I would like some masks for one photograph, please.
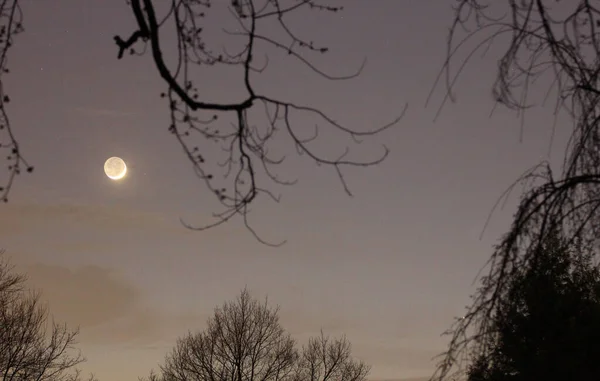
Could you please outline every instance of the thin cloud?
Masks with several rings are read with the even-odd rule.
[[[185,334],[188,330],[196,331],[204,328],[206,316],[194,313],[176,314],[162,313],[146,307],[143,302],[143,297],[140,291],[120,277],[114,270],[97,266],[85,266],[75,269],[60,266],[36,263],[17,266],[18,270],[26,274],[28,279],[28,286],[42,291],[42,298],[48,302],[51,314],[56,321],[63,322],[74,328],[80,327],[79,341],[87,345],[121,345],[150,346],[162,343],[168,346],[172,345],[177,337]]]
[[[134,228],[139,230],[157,228],[183,232],[187,231],[177,222],[175,223],[158,214],[150,213],[119,207],[89,205],[66,203],[53,205],[37,204],[22,204],[14,203],[3,206],[0,222],[0,237],[17,233],[29,231],[32,225],[41,225],[63,223],[73,223],[79,226],[84,225],[94,228],[120,230],[125,228],[130,229]]]
[[[155,310],[146,308],[137,308],[128,315],[116,320],[108,322],[101,326],[85,331],[85,342],[100,345],[112,345],[117,344],[122,347],[130,347],[151,349],[160,348],[169,348],[173,346],[177,338],[185,335],[188,331],[197,332],[205,329],[206,316],[199,314],[175,314],[161,313]]]
[[[140,297],[138,290],[118,277],[116,273],[109,269],[96,266],[88,266],[72,269],[60,266],[38,263],[19,266],[19,268],[27,275],[29,287],[43,291],[41,296],[49,302],[50,311],[57,320],[65,322],[72,326],[78,326],[84,329],[102,324],[125,316],[131,312]]]

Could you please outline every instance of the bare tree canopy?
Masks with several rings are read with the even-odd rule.
[[[48,321],[48,310],[41,302],[38,294],[28,292],[24,287],[25,276],[14,273],[0,250],[0,381],[19,381],[23,380],[32,381],[80,381],[80,374],[76,366],[85,360],[80,353],[72,354],[78,330],[69,330],[67,326]],[[89,381],[96,381],[91,375]]]
[[[351,356],[351,343],[344,337],[332,340],[321,332],[321,336],[309,339],[308,345],[303,347],[298,364],[295,381],[364,381],[368,375],[370,370],[369,366],[362,362],[353,360]]]
[[[382,162],[389,153],[384,145],[379,153],[365,160],[353,158],[350,151],[364,138],[375,135],[397,124],[403,113],[386,125],[370,129],[356,129],[341,124],[315,106],[294,103],[257,91],[255,85],[268,65],[268,54],[282,52],[325,80],[344,80],[359,76],[365,62],[352,73],[339,75],[324,72],[311,62],[312,57],[325,54],[329,49],[305,38],[287,20],[295,14],[303,16],[307,25],[314,12],[338,13],[343,7],[327,5],[325,1],[311,0],[237,0],[222,1],[200,0],[128,0],[128,5],[136,22],[128,36],[114,36],[120,60],[127,53],[148,50],[155,64],[158,74],[164,81],[168,91],[162,93],[171,120],[168,130],[180,144],[195,173],[225,209],[215,215],[215,222],[206,226],[193,226],[186,223],[186,227],[201,230],[221,224],[236,216],[241,216],[249,230],[254,233],[247,220],[248,206],[260,194],[278,202],[279,196],[269,187],[295,184],[294,174],[280,173],[278,167],[293,150],[320,165],[329,166],[339,178],[347,194],[352,195],[341,171],[348,166],[371,166]],[[222,103],[211,102],[211,95],[204,92],[197,76],[216,67],[237,68],[242,94],[232,93],[230,101]],[[4,111],[8,96],[2,93],[0,75],[0,114],[4,119],[1,124],[8,133],[0,144],[11,152],[8,183],[0,192],[0,197],[6,201],[14,176],[25,169],[32,170],[23,157]],[[6,54],[15,34],[23,30],[18,0],[0,2],[0,41],[3,45],[0,55],[0,69],[6,71]],[[221,47],[205,36],[204,27],[217,9],[226,7],[236,27],[225,32],[232,40]],[[298,117],[302,115],[313,123],[310,127],[300,124]],[[315,143],[327,142],[327,150],[317,149]],[[320,136],[321,130],[327,130],[328,135],[337,134],[338,138]],[[285,140],[277,140],[282,133]],[[295,75],[293,68],[288,75]]]
[[[252,297],[245,288],[235,302],[228,302],[216,309],[213,317],[209,319],[207,329],[203,332],[188,335],[178,340],[176,346],[167,356],[158,373],[151,372],[150,381],[284,381],[364,381],[370,368],[352,358],[350,344],[345,338],[332,340],[322,334],[320,338],[311,339],[308,345],[299,352],[295,341],[283,328],[279,322],[279,307],[271,308],[266,300],[262,303]]]
[[[522,183],[526,186],[510,229],[496,247],[488,263],[489,271],[483,279],[465,316],[457,321],[448,333],[452,335],[450,345],[434,376],[437,380],[447,379],[455,368],[473,347],[475,341],[482,342],[486,340],[491,319],[511,280],[522,269],[533,266],[540,245],[550,233],[557,230],[563,232],[569,243],[576,243],[587,250],[595,247],[600,224],[600,137],[598,129],[600,90],[599,76],[600,72],[600,2],[596,0],[578,0],[566,1],[544,0],[503,1],[461,0],[454,3],[455,16],[448,39],[447,59],[438,81],[445,79],[447,92],[444,102],[453,99],[454,85],[469,60],[476,53],[500,52],[497,76],[492,91],[498,104],[514,110],[521,115],[534,104],[553,99],[552,110],[556,113],[565,113],[573,120],[573,128],[565,154],[563,168],[559,171],[553,170],[546,161],[524,174],[515,184]],[[540,90],[547,94],[541,99],[531,99],[531,94],[540,94]],[[461,60],[454,71],[452,65],[457,59]]]

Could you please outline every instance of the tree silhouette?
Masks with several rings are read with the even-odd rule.
[[[451,344],[433,378],[444,379],[465,358],[474,339],[485,341],[493,312],[511,280],[523,269],[532,267],[540,250],[535,250],[552,231],[564,231],[566,241],[576,243],[587,250],[595,247],[600,226],[600,137],[598,129],[600,92],[600,37],[598,29],[600,25],[600,3],[596,0],[563,1],[539,0],[507,1],[458,0],[455,5],[455,15],[448,39],[447,58],[435,84],[445,79],[446,95],[440,108],[449,100],[454,100],[453,92],[457,79],[474,53],[500,51],[497,76],[493,88],[496,103],[516,111],[522,118],[535,101],[529,97],[538,90],[545,90],[546,96],[540,100],[543,105],[554,93],[555,97],[551,108],[555,114],[566,113],[573,121],[573,128],[565,154],[562,171],[553,171],[548,162],[544,161],[527,172],[502,195],[506,197],[517,184],[523,184],[525,188],[510,228],[496,247],[488,263],[489,270],[464,317],[457,320],[448,333],[452,335]],[[468,48],[466,57],[453,72],[451,65],[463,50]]]
[[[23,275],[14,273],[0,250],[0,378],[4,381],[18,381],[22,380],[43,381],[80,381],[80,374],[76,366],[85,360],[80,353],[71,354],[78,331],[69,330],[66,326],[48,322],[48,309],[42,305],[38,294],[28,293],[24,286],[25,279]],[[92,374],[88,381],[96,381]]]
[[[151,0],[127,0],[135,19],[135,27],[128,37],[115,36],[119,60],[127,53],[149,50],[159,75],[168,89],[160,95],[165,98],[171,121],[168,130],[179,142],[195,173],[222,205],[225,210],[214,215],[215,222],[206,226],[194,226],[184,223],[188,228],[203,230],[226,222],[236,216],[241,216],[249,230],[264,243],[249,225],[247,218],[249,204],[261,194],[277,202],[280,198],[266,185],[293,185],[296,181],[292,175],[278,173],[277,169],[287,156],[284,142],[274,139],[283,133],[299,155],[304,155],[319,165],[330,166],[339,178],[346,193],[352,195],[342,173],[343,166],[374,166],[386,158],[389,150],[384,146],[380,155],[367,160],[353,159],[347,142],[360,143],[359,139],[375,135],[395,125],[403,113],[388,124],[369,130],[357,130],[341,124],[318,108],[279,99],[257,91],[255,85],[268,62],[268,53],[282,51],[328,81],[355,78],[365,65],[349,75],[336,76],[322,71],[311,62],[311,56],[328,53],[328,48],[304,39],[287,20],[292,13],[310,11],[335,13],[341,11],[342,7],[330,6],[316,0],[173,0],[166,2]],[[240,84],[246,95],[232,97],[231,101],[224,103],[211,102],[198,81],[198,74],[217,66],[239,68]],[[224,47],[212,46],[203,29],[214,8],[227,7],[232,18],[237,24],[237,29],[225,31],[231,39],[231,44]],[[8,0],[0,3],[1,24],[4,47],[0,57],[0,70],[5,68],[5,57],[14,35],[22,30],[21,15],[18,0]],[[26,164],[4,113],[8,136],[2,146],[12,151],[8,185],[3,188],[2,198],[6,201],[14,177]],[[314,127],[298,126],[297,116],[306,114],[315,121]],[[338,134],[338,138],[321,138],[319,132],[324,128]],[[314,143],[325,140],[328,144],[326,152],[318,151]],[[173,31],[176,38],[163,38]],[[165,58],[165,51],[177,53]],[[0,102],[0,111],[4,111],[4,103]]]
[[[476,355],[469,369],[468,381],[521,381],[532,380],[557,381],[562,380],[585,381],[600,378],[600,364],[597,360],[600,354],[600,270],[594,266],[590,253],[580,253],[576,247],[570,247],[557,235],[552,235],[539,247],[533,266],[520,270],[512,280],[493,317],[493,333],[487,341],[481,344],[485,349]]]
[[[271,308],[266,301],[263,303],[253,298],[245,288],[235,302],[228,302],[216,309],[213,317],[209,319],[207,329],[203,332],[188,335],[178,340],[176,346],[167,356],[158,373],[150,372],[149,381],[169,381],[173,380],[206,381],[364,381],[370,368],[363,363],[352,359],[350,343],[344,338],[332,340],[322,334],[319,338],[314,338],[299,352],[295,346],[295,342],[279,323],[278,308]]]
[[[365,381],[371,368],[364,363],[353,360],[351,356],[351,344],[345,337],[337,338],[332,340],[321,332],[321,336],[309,339],[308,345],[302,348],[293,380],[296,381]]]

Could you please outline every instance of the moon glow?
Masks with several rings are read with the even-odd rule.
[[[121,179],[126,175],[127,171],[127,167],[125,163],[121,158],[117,157],[112,157],[107,159],[104,165],[104,171],[108,178],[112,180],[117,180]]]

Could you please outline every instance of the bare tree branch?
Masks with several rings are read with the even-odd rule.
[[[213,214],[216,222],[202,226],[196,226],[183,222],[186,227],[197,230],[205,230],[222,224],[240,215],[246,226],[259,241],[276,246],[285,243],[272,244],[261,238],[251,227],[248,219],[249,205],[259,194],[278,202],[279,197],[260,184],[267,180],[277,185],[292,185],[296,180],[285,180],[274,170],[286,157],[273,157],[269,148],[278,132],[285,132],[300,154],[304,154],[317,164],[332,167],[341,182],[346,193],[352,195],[341,170],[345,166],[373,166],[385,159],[388,153],[387,147],[383,147],[382,154],[370,160],[363,161],[347,158],[351,147],[346,147],[342,155],[328,157],[313,150],[309,145],[311,141],[319,139],[319,129],[327,128],[349,137],[359,144],[358,137],[373,136],[397,124],[402,115],[384,126],[367,131],[354,130],[337,122],[317,108],[292,103],[257,93],[254,88],[255,75],[263,70],[253,66],[260,49],[274,49],[284,52],[327,80],[340,80],[354,78],[363,70],[364,62],[356,72],[349,75],[336,76],[322,71],[311,62],[308,54],[324,54],[329,50],[303,38],[285,21],[288,15],[303,8],[334,13],[341,11],[341,7],[325,5],[315,0],[231,0],[227,3],[230,13],[238,25],[238,30],[225,32],[230,36],[239,38],[243,47],[236,52],[225,50],[224,54],[215,53],[204,40],[202,24],[210,11],[218,3],[207,0],[171,0],[168,16],[159,23],[154,1],[150,0],[131,0],[130,4],[137,23],[137,29],[126,39],[114,37],[119,49],[119,59],[139,42],[149,43],[158,72],[169,88],[163,95],[168,101],[171,118],[169,130],[177,139],[191,163],[196,174],[224,207],[222,212]],[[243,86],[247,94],[245,99],[232,103],[214,103],[201,100],[202,90],[193,78],[194,70],[205,69],[220,65],[239,67],[243,75]],[[177,34],[177,61],[170,70],[163,57],[164,46],[160,39],[161,25],[168,23],[174,26]],[[317,116],[323,123],[315,127],[314,138],[306,140],[298,135],[292,111]],[[205,153],[214,144],[220,145],[226,155],[225,161],[211,160]],[[279,30],[269,35],[263,33],[258,25],[271,22],[279,25]],[[221,116],[230,115],[235,120],[231,126],[215,126]],[[201,137],[201,146],[189,140],[194,136]],[[216,179],[215,170],[223,170],[222,179]],[[264,110],[262,117],[255,111]]]
[[[127,53],[142,55],[148,46],[158,73],[169,89],[160,95],[167,100],[171,121],[168,129],[176,138],[193,167],[194,172],[218,200],[224,210],[213,214],[216,222],[201,226],[184,223],[190,229],[203,230],[220,225],[236,217],[241,217],[248,230],[261,242],[277,247],[285,242],[271,243],[261,238],[249,224],[249,206],[259,195],[278,202],[280,197],[268,188],[273,185],[294,185],[297,179],[288,179],[276,170],[289,155],[274,156],[271,146],[284,143],[275,141],[275,135],[283,133],[295,147],[298,155],[304,155],[317,164],[331,167],[349,196],[351,191],[344,177],[343,168],[347,166],[372,166],[378,164],[387,157],[388,148],[384,146],[380,155],[366,160],[351,159],[350,154],[360,142],[358,138],[376,135],[396,125],[404,113],[383,126],[366,131],[353,129],[340,123],[314,106],[301,105],[256,92],[254,83],[267,66],[269,50],[283,52],[325,80],[344,80],[354,78],[362,72],[366,59],[352,74],[336,75],[323,71],[314,64],[311,56],[326,54],[329,49],[302,37],[287,20],[293,13],[305,10],[334,13],[340,12],[343,7],[324,4],[325,0],[234,0],[215,2],[211,0],[173,0],[162,2],[150,0],[127,0],[134,17],[136,27],[128,37],[114,36],[119,60]],[[24,170],[30,172],[34,169],[24,159],[6,114],[5,105],[9,100],[2,87],[2,75],[7,72],[7,52],[12,44],[14,35],[22,31],[22,14],[17,0],[0,0],[0,131],[0,149],[7,149],[9,174],[5,185],[0,185],[0,199],[6,202],[15,177]],[[200,100],[207,96],[194,78],[197,70],[208,70],[216,65],[239,68],[245,92],[244,98],[222,103]],[[234,30],[224,30],[226,34],[241,43],[241,48],[222,48],[220,54],[205,41],[203,26],[211,8],[226,6],[238,27]],[[297,131],[305,129],[292,114],[303,114],[321,119],[310,139],[303,138]],[[172,47],[166,45],[162,38],[167,25],[175,30],[175,62],[170,66],[162,53]],[[317,152],[310,144],[324,140],[319,133],[323,128],[337,133],[340,138],[330,139],[326,153]],[[345,141],[344,137],[351,137],[354,146],[340,147],[343,151],[337,154],[335,144]],[[225,156],[224,162],[210,151],[214,145],[220,146]],[[233,124],[221,123],[217,129],[218,121],[228,117],[233,119]],[[159,5],[168,7],[164,16],[157,15]],[[279,28],[271,33],[261,25],[275,25]],[[257,56],[265,56],[264,66],[256,63]]]
[[[148,381],[346,381],[365,381],[370,368],[363,363],[355,360],[351,357],[351,344],[344,338],[331,340],[322,333],[320,337],[311,339],[300,353],[295,347],[296,343],[279,323],[279,307],[269,307],[267,300],[261,302],[251,296],[245,288],[236,301],[226,303],[221,307],[215,309],[214,316],[208,320],[207,329],[203,332],[194,334],[190,333],[177,341],[175,348],[166,356],[165,361],[158,372],[151,371]]]
[[[487,264],[489,269],[464,317],[458,319],[449,331],[451,341],[433,378],[439,380],[461,375],[464,368],[463,364],[470,354],[486,355],[493,330],[491,323],[511,281],[520,270],[528,268],[535,263],[536,250],[550,233],[557,230],[565,233],[568,241],[592,249],[597,248],[597,233],[600,227],[600,137],[598,128],[600,91],[600,50],[598,30],[600,23],[600,3],[596,0],[582,0],[563,2],[547,0],[504,1],[460,0],[455,7],[455,16],[448,42],[448,56],[438,80],[445,79],[446,95],[442,104],[453,99],[453,90],[457,79],[475,52],[489,49],[494,42],[503,54],[498,61],[498,73],[493,88],[493,94],[498,103],[516,111],[521,118],[521,130],[524,125],[525,111],[534,106],[531,96],[540,85],[547,86],[542,106],[550,94],[555,94],[553,113],[566,112],[574,122],[561,173],[556,174],[548,163],[543,163],[522,176],[518,182],[524,185],[525,189],[510,229],[497,246]],[[450,64],[469,43],[473,46],[457,69],[452,72]]]
[[[310,339],[308,345],[303,348],[299,363],[295,381],[365,381],[371,367],[362,362],[354,360],[351,356],[351,343],[344,337],[339,338],[332,340],[321,331],[320,337]]]
[[[208,322],[207,331],[196,334],[189,334],[178,341],[175,348],[166,358],[165,364],[160,367],[160,379],[167,380],[185,380],[208,381],[220,380],[255,381],[272,381],[285,379],[293,370],[297,355],[294,346],[294,341],[279,325],[278,308],[270,308],[267,303],[261,303],[251,297],[248,291],[244,290],[236,301],[227,303],[216,309],[214,315]],[[151,374],[150,378],[159,376]]]
[[[47,307],[41,304],[39,293],[28,292],[24,287],[25,276],[14,273],[6,260],[2,256],[4,251],[0,250],[0,379],[4,380],[61,381],[80,381],[80,373],[75,367],[85,360],[80,352],[73,355],[75,340],[78,330],[68,330],[67,326],[48,322],[49,315]],[[91,375],[89,381],[98,381]]]
[[[0,3],[0,154],[6,155],[8,174],[6,180],[0,180],[0,201],[7,202],[9,193],[12,187],[15,177],[25,170],[28,172],[33,172],[33,167],[29,165],[22,154],[7,113],[6,106],[10,100],[4,88],[3,76],[9,72],[7,53],[13,44],[15,35],[23,31],[23,27],[22,20],[23,16],[17,0],[2,0]]]

